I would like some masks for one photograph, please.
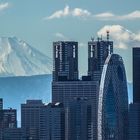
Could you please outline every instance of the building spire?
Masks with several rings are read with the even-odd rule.
[[[107,35],[107,41],[109,41],[109,32],[110,34],[109,30],[106,31]]]

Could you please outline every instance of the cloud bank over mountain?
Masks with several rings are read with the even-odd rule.
[[[104,37],[106,36],[106,31],[110,31],[110,36],[113,41],[114,39],[114,44],[115,42],[114,47],[116,48],[123,49],[127,49],[129,47],[138,47],[140,43],[140,32],[136,33],[132,32],[124,27],[120,25],[106,25],[103,27],[97,32],[98,36],[102,36],[101,35]]]

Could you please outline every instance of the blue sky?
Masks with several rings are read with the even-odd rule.
[[[105,37],[106,30],[110,30],[110,35],[114,42],[114,52],[119,54],[123,57],[125,64],[127,73],[127,77],[128,81],[132,81],[131,57],[131,51],[132,47],[140,46],[140,1],[124,0],[109,0],[105,1],[101,0],[0,0],[0,36],[15,36],[20,38],[24,40],[48,56],[52,57],[52,42],[59,40],[74,40],[79,42],[79,65],[81,73],[86,74],[87,68],[87,43],[93,35],[96,39],[97,35]]]

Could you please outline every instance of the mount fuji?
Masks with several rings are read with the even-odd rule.
[[[48,57],[43,54],[34,48],[24,41],[15,37],[1,37],[0,40],[0,77],[19,76],[25,76],[38,75],[47,74],[51,74],[52,68],[52,60]]]
[[[20,104],[25,102],[28,99],[40,99],[44,101],[45,102],[50,102],[51,100],[51,84],[52,78],[51,74],[52,68],[52,59],[48,57],[29,45],[29,44],[22,40],[15,37],[1,37],[0,40],[0,98],[3,98],[4,102],[4,108],[8,108],[9,107],[17,109],[18,115],[18,121],[20,121]]]

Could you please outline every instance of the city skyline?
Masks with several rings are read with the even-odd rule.
[[[67,0],[51,1],[32,1],[34,0],[27,1],[9,0],[11,1],[0,0],[0,17],[1,21],[0,26],[0,36],[16,36],[24,40],[35,47],[39,50],[52,58],[52,42],[55,40],[74,40],[79,42],[80,50],[79,48],[80,54],[79,52],[80,64],[79,63],[80,70],[80,74],[87,74],[87,61],[82,57],[84,53],[85,57],[89,56],[88,55],[87,48],[88,47],[87,43],[90,39],[91,36],[96,37],[97,35],[105,37],[106,31],[108,28],[110,31],[110,39],[114,41],[114,45],[115,47],[114,52],[120,54],[123,58],[125,63],[127,75],[127,81],[132,82],[132,68],[131,61],[132,63],[131,55],[132,51],[131,48],[138,46],[140,41],[139,32],[140,31],[139,26],[140,14],[139,7],[140,3],[139,1],[135,3],[131,1],[122,0],[116,1],[109,0],[108,2],[104,2],[95,0],[93,1],[89,0],[88,2],[82,1]]]
[[[97,140],[111,139],[124,140],[124,139],[128,140],[128,101],[127,84],[124,65],[122,57],[117,54],[113,54],[113,42],[109,40],[109,34],[107,31],[107,40],[98,39],[97,41],[93,40],[89,43],[88,52],[88,64],[89,72],[87,76],[83,76],[81,80],[78,77],[78,53],[78,49],[77,42],[67,41],[69,42],[53,42],[53,70],[52,93],[52,108],[47,108],[50,106],[45,106],[41,100],[27,100],[26,104],[21,104],[21,129],[16,129],[17,127],[13,127],[10,122],[7,121],[7,126],[1,129],[1,139],[5,138],[10,134],[13,139],[19,139],[20,136],[23,139],[34,139],[38,140],[42,137],[44,140],[48,139],[52,139],[56,140],[56,138],[63,139],[81,139],[85,140],[90,139]],[[6,117],[1,112],[1,119],[3,124]],[[80,114],[85,116],[78,119]],[[47,132],[50,134],[46,136],[45,132]],[[12,108],[7,111],[11,112]],[[71,132],[75,129],[75,133]],[[76,104],[73,104],[74,99]],[[61,103],[65,106],[61,106],[60,102]],[[82,131],[86,132],[83,135]],[[1,99],[1,107],[2,105],[2,101]],[[60,106],[58,108],[58,102]],[[49,111],[51,113],[48,115]],[[93,87],[96,85],[96,88]],[[2,108],[2,112],[4,111]],[[69,124],[74,123],[71,125]],[[50,136],[47,138],[45,137]]]
[[[35,0],[25,1],[13,0],[0,0],[0,81],[1,85],[0,92],[0,140],[57,140],[130,140],[134,139],[139,140],[140,134],[140,98],[139,94],[140,78],[139,70],[140,58],[140,28],[139,24],[140,20],[140,1],[138,2],[123,0],[114,1],[90,0],[88,2],[83,0],[41,0],[43,1]],[[2,101],[7,102],[6,105]]]

